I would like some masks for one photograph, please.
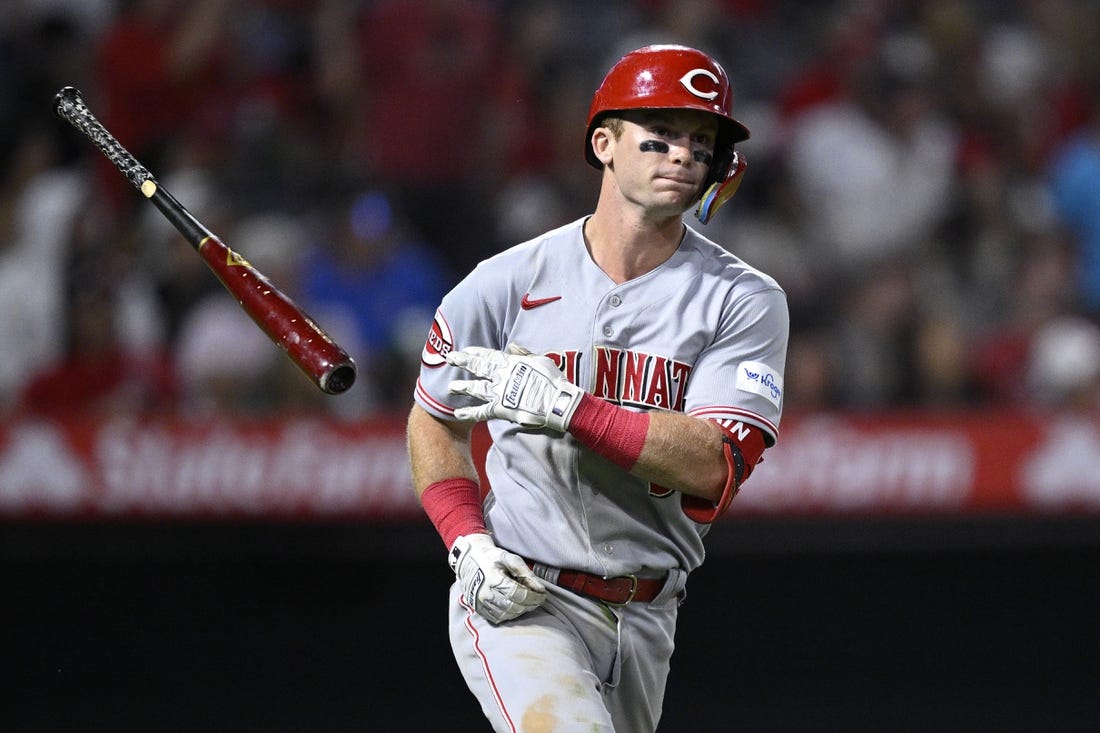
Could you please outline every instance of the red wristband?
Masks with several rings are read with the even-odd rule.
[[[641,454],[650,423],[650,415],[646,412],[637,412],[612,404],[585,392],[582,397],[570,421],[569,431],[579,442],[627,471],[631,470]]]
[[[426,513],[436,528],[448,549],[452,547],[457,537],[468,534],[487,533],[478,483],[466,478],[452,478],[436,482],[428,486],[422,493],[420,499]]]

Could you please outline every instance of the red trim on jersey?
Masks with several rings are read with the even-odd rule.
[[[761,458],[766,446],[764,432],[758,428],[740,421],[728,428],[719,422],[719,426],[723,431],[723,451],[728,467],[726,482],[717,503],[700,497],[681,494],[681,507],[686,516],[697,522],[707,524],[711,523],[724,514],[732,500]]]
[[[696,417],[701,417],[717,421],[725,420],[732,423],[738,417],[747,418],[752,422],[761,424],[765,430],[769,433],[771,438],[777,438],[779,433],[777,425],[759,414],[745,409],[733,406],[708,406],[691,409],[686,414]]]
[[[437,400],[431,395],[427,391],[423,385],[422,380],[418,378],[415,391],[417,396],[428,405],[437,411],[449,416],[454,416],[454,409]]]
[[[480,646],[480,635],[473,621],[473,616],[477,613],[461,594],[459,600],[460,605],[468,611],[464,624],[473,639],[473,647],[475,655],[479,658],[486,676],[487,682],[499,709],[511,732],[517,733],[517,729],[507,710],[492,672],[487,657]]]
[[[459,536],[487,532],[484,519],[480,488],[476,482],[467,478],[450,478],[433,483],[423,491],[420,498],[426,514],[433,523],[448,549],[452,547]]]
[[[625,470],[630,471],[640,456],[649,427],[650,417],[647,412],[636,412],[607,402],[588,393],[584,393],[570,421],[568,430],[577,440],[590,449],[606,458]]]

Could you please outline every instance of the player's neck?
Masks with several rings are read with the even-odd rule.
[[[684,234],[684,224],[679,217],[666,219],[658,222],[647,220],[639,216],[629,216],[597,208],[596,212],[585,222],[584,231],[586,245],[594,262],[616,283],[623,283],[646,274],[662,264],[677,250]]]

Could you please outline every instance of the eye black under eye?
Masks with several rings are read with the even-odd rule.
[[[642,152],[655,152],[663,154],[667,154],[670,150],[669,145],[663,141],[657,140],[645,140],[639,146],[639,150]]]

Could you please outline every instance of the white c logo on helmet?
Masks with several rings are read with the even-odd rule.
[[[694,80],[696,76],[703,75],[710,79],[716,86],[720,85],[720,81],[716,75],[707,69],[697,68],[688,72],[682,77],[679,80],[688,92],[700,98],[710,101],[718,96],[718,91],[703,92],[694,86]]]

